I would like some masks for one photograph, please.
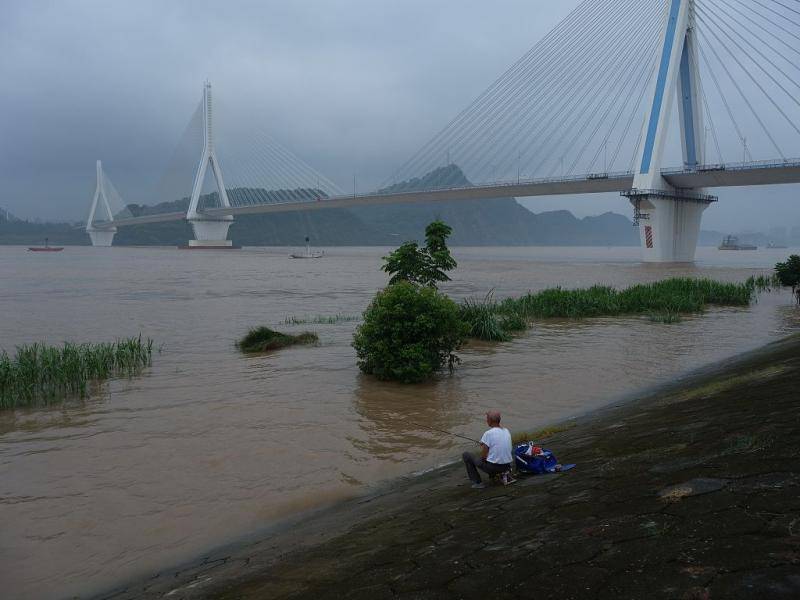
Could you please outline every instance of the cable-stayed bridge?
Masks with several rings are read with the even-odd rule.
[[[203,98],[181,143],[193,151],[193,180],[185,176],[171,199],[189,198],[186,210],[135,215],[126,207],[98,162],[97,186],[87,227],[94,245],[110,245],[117,227],[182,219],[192,222],[195,247],[227,247],[227,231],[236,215],[383,204],[618,192],[630,200],[640,232],[644,261],[693,261],[703,211],[718,198],[708,193],[709,188],[800,183],[800,139],[800,0],[586,0],[395,172],[378,191],[348,194],[269,138],[262,138],[243,161],[220,157],[210,83],[204,86]]]

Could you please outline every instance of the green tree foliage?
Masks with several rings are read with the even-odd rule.
[[[429,224],[425,229],[426,245],[422,248],[415,242],[407,242],[384,258],[383,270],[391,275],[390,285],[403,281],[414,283],[425,286],[436,287],[437,283],[451,280],[446,272],[453,270],[457,265],[446,244],[446,240],[452,234],[452,228],[438,220]]]
[[[364,322],[355,332],[353,345],[357,353],[359,367],[363,372],[384,380],[395,380],[406,383],[420,382],[430,377],[446,365],[451,369],[459,360],[453,352],[462,345],[467,333],[467,326],[460,318],[458,305],[429,285],[418,285],[410,281],[398,281],[378,293],[364,314]]]
[[[800,302],[800,256],[796,255],[791,255],[786,262],[776,264],[775,270],[778,279],[783,286],[791,287],[793,292],[796,296],[799,304]]]

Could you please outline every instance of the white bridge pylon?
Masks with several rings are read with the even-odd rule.
[[[210,167],[215,181],[221,209],[231,207],[225,186],[219,161],[215,153],[212,122],[212,95],[210,82],[206,82],[203,91],[203,128],[204,144],[201,157],[195,177],[186,218],[192,225],[196,240],[189,240],[189,246],[198,248],[207,247],[232,247],[232,242],[227,239],[228,230],[233,221],[233,215],[214,216],[206,215],[198,210],[199,202],[208,168]]]
[[[674,99],[678,97],[684,168],[694,169],[703,164],[705,159],[703,114],[700,96],[699,60],[694,32],[695,0],[669,0],[669,8],[663,33],[657,76],[652,89],[652,103],[643,125],[642,142],[637,159],[632,189],[624,193],[633,204],[639,229],[644,262],[690,262],[694,260],[700,229],[702,213],[715,198],[704,193],[702,189],[688,190],[671,187],[661,174],[664,150]]]
[[[96,227],[96,221],[98,214],[98,207],[106,216],[105,221],[110,222],[115,218],[108,197],[110,190],[104,173],[102,167],[102,162],[97,159],[96,166],[96,187],[90,208],[89,215],[87,219],[86,231],[89,235],[93,246],[110,247],[112,244],[114,236],[117,231],[116,227]]]

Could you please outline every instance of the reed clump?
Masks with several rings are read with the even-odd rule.
[[[273,330],[265,326],[261,326],[250,330],[247,335],[237,342],[237,346],[243,353],[258,353],[265,352],[293,345],[304,344],[315,344],[319,341],[317,334],[310,332],[305,332],[295,335],[287,334]]]
[[[489,295],[482,301],[468,299],[462,303],[462,317],[470,327],[470,337],[493,341],[503,341],[523,323],[546,319],[578,319],[595,317],[633,315],[650,315],[652,319],[664,323],[678,322],[682,314],[702,312],[707,306],[749,306],[761,282],[754,278],[743,283],[731,283],[715,281],[710,279],[672,278],[652,283],[638,284],[619,291],[609,286],[594,286],[589,288],[569,290],[554,288],[516,298],[508,298],[498,303]],[[505,329],[504,323],[514,326]]]
[[[489,341],[508,341],[510,337],[508,331],[503,325],[498,305],[493,298],[493,293],[489,292],[482,301],[475,299],[466,299],[460,306],[460,317],[468,326],[467,336],[473,338]]]
[[[761,292],[769,292],[775,289],[780,289],[781,285],[781,282],[777,274],[773,272],[771,275],[764,275],[752,276],[746,280],[746,284],[755,290]]]
[[[88,344],[65,343],[61,346],[49,346],[43,343],[36,343],[17,347],[15,356],[10,356],[4,351],[0,352],[0,408],[13,408],[47,404],[73,397],[87,397],[90,383],[104,381],[111,377],[125,376],[129,378],[139,374],[145,367],[151,365],[153,341],[139,336],[116,341],[112,343]]]
[[[312,324],[336,324],[344,322],[350,322],[357,321],[362,318],[358,315],[352,315],[339,313],[335,315],[327,315],[305,316],[301,317],[293,316],[289,316],[284,319],[284,324],[289,325]]]

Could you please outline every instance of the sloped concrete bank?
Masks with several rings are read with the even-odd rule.
[[[562,461],[579,463],[569,473],[520,479],[515,485],[472,491],[459,464],[396,482],[370,496],[352,500],[226,547],[183,567],[170,569],[100,597],[123,598],[384,599],[471,598],[604,599],[799,598],[800,590],[800,336],[793,336],[632,402],[609,407],[573,421],[574,426],[546,440]]]

